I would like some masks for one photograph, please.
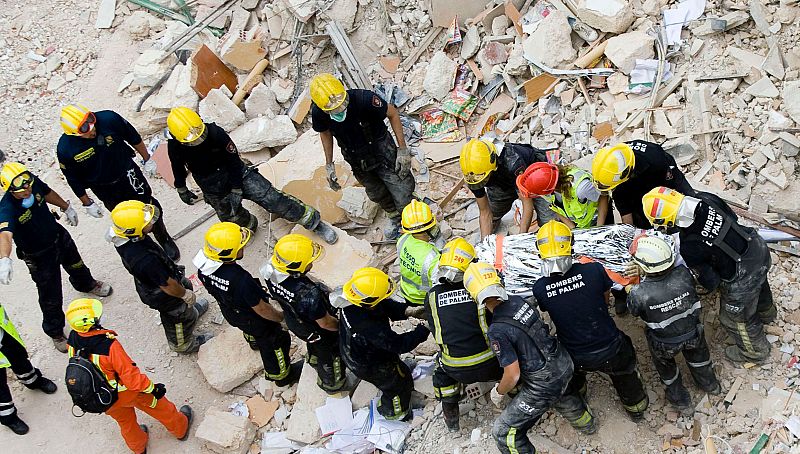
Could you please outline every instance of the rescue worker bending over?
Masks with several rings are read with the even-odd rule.
[[[494,423],[492,434],[501,453],[506,454],[535,454],[536,450],[526,434],[538,421],[544,413],[560,399],[572,377],[573,365],[568,354],[555,337],[550,335],[548,326],[540,319],[538,311],[519,296],[507,295],[500,279],[491,265],[479,262],[470,264],[464,275],[464,284],[469,293],[479,306],[489,310],[494,316],[488,330],[489,341],[503,371],[501,380],[491,392],[491,397],[496,406],[502,406],[503,396],[513,392],[513,398]]]
[[[198,277],[212,296],[216,299],[225,318],[231,325],[240,329],[253,350],[259,350],[264,366],[266,379],[274,382],[279,387],[288,386],[298,381],[302,368],[302,360],[290,365],[290,334],[281,327],[280,322],[284,320],[284,314],[269,304],[269,295],[256,279],[237,262],[244,257],[244,249],[250,240],[253,232],[230,222],[223,222],[212,225],[205,234],[205,245],[192,261],[199,270]]]
[[[635,422],[642,420],[649,401],[637,368],[636,354],[631,339],[617,328],[607,309],[607,303],[612,282],[602,265],[596,262],[584,264],[573,263],[572,252],[572,231],[565,225],[557,221],[551,221],[541,227],[537,234],[537,246],[542,262],[542,277],[535,282],[532,291],[540,309],[547,312],[555,326],[558,338],[569,353],[575,366],[575,372],[565,397],[557,407],[576,429],[582,430],[589,425],[594,425],[594,418],[586,411],[587,405],[585,401],[587,372],[602,372],[609,376],[627,414]]]
[[[186,185],[186,179],[190,171],[202,191],[205,201],[214,208],[220,221],[230,221],[254,231],[258,224],[257,218],[241,205],[243,199],[251,200],[266,210],[317,233],[328,243],[333,244],[337,239],[337,234],[326,222],[322,221],[317,210],[292,196],[275,189],[270,181],[263,177],[256,168],[246,165],[239,156],[238,149],[225,130],[214,123],[204,123],[197,113],[186,107],[176,107],[171,110],[167,118],[168,128],[172,137],[168,142],[168,153],[175,178],[175,186],[182,201],[192,206],[198,198]]]
[[[77,299],[69,304],[66,317],[72,329],[68,342],[70,358],[79,353],[87,355],[105,376],[111,387],[117,387],[118,399],[105,413],[111,417],[118,423],[123,439],[130,450],[135,453],[145,453],[148,440],[147,426],[138,424],[135,408],[142,411],[160,422],[173,436],[182,441],[187,440],[193,416],[192,408],[188,405],[182,405],[179,411],[172,402],[166,398],[166,386],[161,383],[154,383],[140,370],[124,349],[113,330],[105,329],[100,325],[100,319],[103,313],[103,306],[97,299]]]
[[[402,229],[404,233],[398,240],[397,247],[400,269],[400,293],[409,305],[421,306],[424,302],[425,297],[432,284],[433,273],[440,256],[438,243],[443,241],[441,233],[436,220],[429,206],[424,202],[413,200],[403,209],[402,218]]]
[[[723,200],[711,193],[697,192],[693,197],[665,187],[656,187],[643,197],[642,202],[645,213],[656,229],[671,233],[679,232],[680,242],[680,252],[688,267],[693,270],[699,283],[709,291],[720,290],[720,321],[736,343],[725,350],[726,357],[735,362],[763,362],[769,357],[770,345],[764,332],[763,324],[773,321],[777,313],[767,276],[771,263],[771,257],[765,241],[760,237],[755,229],[739,225],[737,216]]]
[[[481,238],[493,233],[499,221],[511,208],[517,197],[521,200],[523,208],[520,229],[520,233],[526,233],[530,227],[535,209],[539,226],[556,217],[551,209],[547,201],[541,198],[531,198],[520,195],[517,190],[516,179],[529,166],[535,162],[547,162],[545,153],[527,144],[506,143],[499,155],[494,144],[488,140],[471,139],[462,147],[459,163],[466,183],[476,199],[480,214],[479,218]]]
[[[395,284],[382,270],[369,267],[357,270],[343,288],[343,295],[352,305],[340,309],[339,328],[341,354],[346,365],[357,377],[370,383],[383,392],[377,407],[379,413],[388,419],[409,420],[414,416],[411,412],[411,393],[414,387],[410,369],[400,358],[399,354],[408,353],[428,338],[429,330],[423,325],[419,325],[412,331],[400,334],[391,329],[391,321],[406,319],[406,305],[390,298],[395,290]]]
[[[107,240],[113,244],[125,268],[133,277],[137,293],[144,304],[159,312],[162,324],[170,349],[176,352],[186,354],[197,351],[202,344],[213,336],[206,334],[194,336],[193,332],[198,319],[207,311],[209,303],[206,299],[197,297],[190,282],[185,276],[184,267],[176,264],[170,260],[163,249],[148,236],[160,216],[160,210],[154,205],[145,204],[137,200],[121,202],[111,211],[112,226],[107,233]]]
[[[356,89],[346,90],[342,82],[331,74],[323,73],[313,77],[309,88],[313,103],[311,111],[312,128],[319,133],[325,155],[328,184],[335,191],[340,190],[333,161],[333,139],[335,138],[345,160],[350,166],[357,181],[365,187],[367,196],[384,210],[391,223],[385,231],[385,238],[393,240],[400,236],[400,212],[411,200],[415,185],[415,179],[411,172],[411,154],[406,145],[399,113],[395,107],[370,90]],[[387,117],[397,141],[397,146],[392,138],[384,121]]]
[[[633,225],[641,229],[649,229],[650,225],[640,205],[641,198],[655,186],[665,186],[689,194],[695,193],[672,156],[664,151],[660,145],[640,140],[635,140],[600,149],[595,155],[592,162],[592,175],[599,190],[612,195],[613,202],[620,214],[622,223]]]
[[[68,225],[77,226],[78,216],[74,208],[44,182],[27,170],[25,166],[16,162],[8,162],[0,169],[0,185],[5,192],[0,202],[0,284],[9,285],[13,274],[11,254],[12,241],[16,242],[18,257],[24,261],[37,288],[39,305],[42,312],[42,330],[51,338],[56,349],[66,354],[65,320],[63,309],[63,291],[61,285],[61,267],[68,273],[70,284],[78,291],[102,297],[110,295],[113,290],[110,285],[94,278],[83,260],[70,234],[56,220],[48,208],[48,204],[60,207]]]
[[[703,326],[700,320],[701,304],[695,289],[694,277],[684,265],[674,266],[675,257],[671,246],[661,238],[649,236],[635,238],[630,249],[634,261],[645,275],[641,283],[632,287],[627,302],[632,315],[641,317],[647,326],[646,335],[653,362],[661,380],[666,387],[666,400],[678,410],[693,410],[690,394],[684,385],[675,357],[682,352],[692,376],[699,387],[710,394],[720,394],[721,388],[713,370],[710,354],[703,332]]]
[[[29,389],[42,391],[47,394],[54,394],[57,389],[56,384],[43,376],[40,370],[31,364],[24,344],[17,330],[5,311],[4,307],[0,303],[0,423],[13,431],[16,435],[25,435],[29,430],[28,425],[19,418],[7,381],[6,368],[11,368],[19,382]]]
[[[463,238],[455,238],[445,245],[436,274],[439,282],[427,293],[425,301],[425,314],[432,334],[441,351],[437,356],[433,379],[435,397],[441,402],[445,424],[452,431],[459,431],[459,402],[461,398],[463,385],[479,382],[491,382],[499,380],[503,373],[488,342],[487,333],[491,315],[486,313],[484,306],[475,304],[464,286],[464,272],[475,257],[475,251],[472,245]]]
[[[346,376],[339,349],[338,320],[335,316],[336,312],[329,302],[329,291],[323,284],[315,282],[307,276],[315,261],[325,252],[321,245],[300,234],[289,234],[279,239],[275,245],[271,260],[261,268],[261,275],[264,279],[271,297],[279,303],[282,308],[287,327],[300,339],[306,342],[307,350],[306,360],[317,372],[318,378],[317,383],[320,388],[330,394],[337,394],[345,388]]]
[[[80,199],[88,214],[96,218],[102,218],[102,209],[85,193],[88,188],[100,199],[107,210],[111,210],[122,201],[136,200],[162,208],[159,202],[153,197],[151,188],[142,171],[134,162],[134,150],[142,157],[144,171],[153,177],[156,172],[156,163],[150,157],[141,137],[135,128],[117,113],[109,110],[94,112],[79,104],[65,106],[61,111],[61,125],[64,132],[58,142],[57,157],[62,172],[76,196]],[[171,260],[178,261],[181,255],[178,247],[167,231],[163,218],[153,226],[153,235]]]

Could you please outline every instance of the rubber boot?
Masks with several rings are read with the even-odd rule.
[[[15,414],[3,418],[2,424],[12,430],[15,434],[19,435],[23,435],[29,432],[29,426],[23,421]]]
[[[111,285],[100,280],[96,280],[93,289],[89,293],[96,296],[101,297],[105,297],[110,295],[113,293],[113,289]]]
[[[587,409],[584,413],[578,420],[574,421],[569,421],[573,428],[580,433],[587,435],[591,435],[597,432],[596,420],[591,413],[587,405]]]
[[[57,387],[55,383],[41,375],[29,386],[29,389],[39,390],[47,394],[53,394],[57,391]]]
[[[707,393],[713,395],[717,395],[721,394],[722,391],[720,383],[717,381],[715,381],[712,386],[707,387],[707,389],[705,388],[701,388]]]
[[[290,366],[290,371],[286,378],[274,382],[277,387],[284,387],[289,386],[299,381],[300,376],[303,368],[304,360],[294,362]]]
[[[190,348],[182,352],[177,353],[184,354],[189,354],[194,353],[198,351],[201,345],[202,345],[215,336],[210,333],[203,333],[205,334],[200,334],[195,337],[194,345]]]
[[[748,362],[758,364],[762,364],[767,361],[769,357],[769,353],[759,356],[751,356],[742,351],[739,347],[734,345],[735,346],[730,346],[725,349],[725,354],[728,359],[736,363],[746,363]]]
[[[193,412],[192,408],[188,405],[184,405],[180,407],[179,411],[186,416],[188,421],[187,428],[186,432],[183,437],[179,438],[180,441],[184,441],[188,438],[193,420]]]
[[[442,402],[442,409],[444,421],[446,426],[450,432],[457,432],[460,430],[459,417],[459,404],[451,402]]]
[[[67,353],[67,338],[62,335],[58,337],[53,337],[52,340],[54,346],[59,352],[63,353]]]
[[[338,235],[331,225],[324,221],[320,220],[317,226],[313,230],[316,234],[320,236],[326,243],[331,244],[335,244],[338,240]]]
[[[773,305],[767,310],[762,312],[758,312],[758,315],[763,325],[764,324],[768,324],[776,320],[777,316],[777,308]]]
[[[168,258],[174,262],[178,262],[181,256],[180,251],[177,245],[174,240],[170,237],[162,246],[162,247]]]
[[[401,235],[401,220],[400,216],[395,218],[389,218],[390,225],[384,229],[384,240],[397,240]]]
[[[691,396],[679,378],[666,387],[665,396],[668,403],[676,409],[682,412],[685,410],[692,408]]]
[[[647,408],[649,404],[649,396],[645,395],[644,399],[638,403],[632,406],[624,406],[626,412],[632,421],[637,422],[637,423],[643,420],[644,416],[644,412]]]
[[[195,303],[194,306],[198,314],[198,318],[202,316],[202,315],[206,313],[209,307],[209,301],[205,298],[197,298]]]
[[[247,224],[246,227],[247,228],[253,232],[257,231],[258,225],[258,219],[251,213],[249,213],[249,219]]]

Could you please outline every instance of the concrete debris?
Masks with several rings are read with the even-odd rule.
[[[370,404],[371,400],[379,395],[380,391],[372,384],[364,380],[362,380],[355,389],[350,397],[352,405],[353,411],[366,407]]]
[[[619,94],[624,92],[628,89],[629,83],[629,77],[622,73],[615,73],[606,79],[606,83],[610,93],[614,95]]]
[[[783,96],[784,110],[796,123],[800,124],[800,80],[784,81],[783,92]]]
[[[244,416],[237,416],[210,406],[206,412],[203,420],[197,429],[195,436],[199,439],[204,441],[206,447],[213,452],[221,454],[242,454],[247,453],[256,434],[256,427]]]
[[[770,98],[774,98],[779,95],[779,91],[768,77],[765,76],[747,88],[743,93],[756,97]]]
[[[368,198],[364,187],[347,187],[342,190],[341,200],[336,204],[347,213],[347,217],[358,224],[367,225],[371,225],[380,207]]]
[[[757,68],[761,66],[765,59],[765,57],[761,55],[733,46],[729,46],[727,49],[729,55],[738,60],[744,64],[748,66]]]
[[[297,388],[297,399],[293,407],[291,415],[286,425],[287,429],[286,435],[287,439],[304,443],[313,443],[321,436],[319,423],[316,416],[315,409],[326,404],[327,394],[317,386],[317,372],[305,362]],[[338,244],[343,241],[340,237]]]
[[[276,99],[279,103],[284,103],[291,99],[292,95],[294,91],[295,85],[293,81],[276,78],[271,82],[270,88],[275,95]]]
[[[311,278],[323,283],[331,289],[344,285],[357,269],[375,265],[376,257],[369,242],[355,237],[340,229],[334,227],[339,237],[338,241],[334,245],[325,244],[323,240],[313,233],[300,226],[296,226],[291,233],[299,233],[307,236],[321,244],[325,245],[326,254],[316,261],[309,274]]]
[[[481,60],[484,61],[490,65],[496,65],[507,62],[508,54],[504,45],[497,42],[488,42],[481,51]]]
[[[480,48],[481,41],[479,31],[477,26],[472,25],[468,28],[466,33],[462,35],[462,39],[460,55],[462,59],[468,59],[476,54]]]
[[[191,66],[178,64],[173,70],[170,76],[160,89],[157,94],[150,97],[145,101],[145,106],[154,108],[158,110],[168,111],[176,106],[181,106],[188,107],[194,110],[198,109],[199,97],[191,85]]]
[[[246,119],[252,119],[261,116],[265,116],[272,119],[281,109],[274,92],[266,84],[259,84],[253,88],[248,97],[244,100]]]
[[[423,84],[425,91],[438,101],[442,101],[448,96],[454,85],[454,81],[458,64],[449,58],[446,53],[440,51],[435,53],[427,67]]]
[[[332,21],[339,23],[344,30],[350,30],[353,28],[358,6],[358,2],[355,0],[339,0],[332,3],[324,12],[323,14]]]
[[[627,75],[634,69],[637,59],[652,59],[655,55],[654,46],[655,38],[644,32],[640,31],[635,31],[616,36],[609,39],[605,50],[605,54],[614,65]]]
[[[628,30],[635,18],[633,11],[633,2],[622,0],[576,0],[576,12],[579,19],[589,26],[603,32],[620,34]]]
[[[780,80],[784,79],[785,73],[785,69],[782,54],[777,43],[771,47],[767,56],[761,66],[766,72]],[[758,3],[754,1],[753,3]]]
[[[197,364],[209,384],[219,392],[225,393],[249,380],[257,373],[264,369],[259,353],[252,350],[244,339],[240,330],[234,327],[227,327],[225,330],[201,346],[197,358]]]
[[[662,146],[666,152],[673,156],[678,164],[682,166],[688,165],[698,159],[698,146],[690,137],[683,137],[665,142]]]
[[[199,102],[199,114],[204,121],[215,123],[229,133],[233,131],[245,122],[245,114],[231,100],[221,89],[212,89],[204,99]]]
[[[293,143],[297,137],[297,133],[294,124],[289,116],[285,115],[279,115],[272,118],[260,117],[249,120],[234,130],[228,132],[231,138],[237,146],[239,152],[244,153],[253,152],[268,148],[284,146]]]
[[[126,18],[123,24],[123,29],[135,40],[142,40],[149,37],[151,33],[151,21],[157,20],[153,15],[143,10],[136,10],[131,15]]]
[[[558,68],[565,68],[576,59],[577,53],[572,46],[571,36],[572,30],[564,13],[560,11],[554,11],[542,20],[537,28],[523,43],[525,56],[533,60],[538,61],[548,66]]]
[[[156,49],[147,49],[135,61],[132,68],[134,82],[139,85],[147,87],[155,85],[158,81],[172,66],[176,61],[176,57],[172,55],[162,61],[158,62],[162,58],[163,51]]]
[[[228,64],[242,71],[251,71],[255,65],[266,56],[266,51],[262,48],[260,40],[246,41],[237,38],[227,49],[223,55],[222,59]]]

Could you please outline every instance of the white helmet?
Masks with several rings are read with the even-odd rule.
[[[670,268],[673,264],[675,259],[672,247],[663,239],[653,236],[644,236],[636,238],[631,246],[631,254],[634,261],[644,272],[650,274],[662,272]]]

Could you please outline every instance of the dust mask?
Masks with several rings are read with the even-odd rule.
[[[340,123],[344,121],[346,117],[347,110],[346,109],[334,114],[330,114],[331,119],[332,119],[337,122],[341,122]]]
[[[32,193],[31,195],[24,199],[23,198],[21,203],[23,208],[29,208],[33,206],[35,199],[34,195]]]

